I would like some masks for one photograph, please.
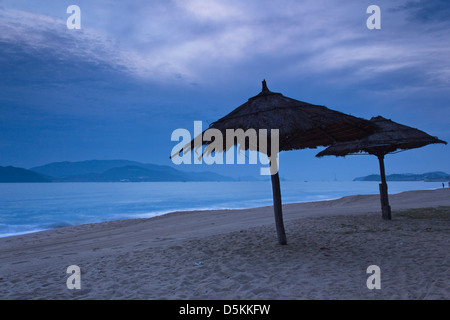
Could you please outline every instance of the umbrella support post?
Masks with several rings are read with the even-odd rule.
[[[380,195],[382,212],[382,218],[385,220],[391,220],[391,208],[389,204],[388,198],[387,185],[385,184],[380,184],[379,187],[380,191]]]
[[[287,241],[284,226],[282,212],[282,206],[281,197],[280,184],[278,172],[271,175],[272,188],[273,194],[273,200],[274,208],[275,222],[277,231],[278,241],[280,245],[286,245]]]
[[[386,220],[390,220],[392,219],[391,214],[391,208],[389,204],[387,184],[385,174],[384,159],[384,155],[378,155],[378,157],[380,168],[381,183],[379,186],[380,191],[380,195],[382,214],[382,219]]]

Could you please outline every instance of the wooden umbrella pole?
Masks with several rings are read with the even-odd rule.
[[[384,154],[381,154],[377,156],[379,161],[380,171],[381,180],[380,189],[380,196],[382,212],[382,218],[385,220],[391,220],[391,208],[389,204],[389,203],[386,178],[385,172],[384,159]]]
[[[271,172],[271,177],[273,198],[275,221],[277,231],[278,241],[280,245],[286,245],[287,243],[282,213],[282,207],[279,175],[277,170],[276,173]],[[271,168],[275,168],[277,168],[276,159],[271,159],[271,163]],[[272,165],[276,165],[274,167]]]

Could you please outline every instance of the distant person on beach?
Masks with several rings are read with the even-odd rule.
[[[442,182],[442,187],[445,188],[445,184],[443,183]]]

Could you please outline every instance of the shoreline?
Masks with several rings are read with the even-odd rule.
[[[287,204],[283,206],[288,245],[277,245],[272,206],[239,210],[229,210],[174,212],[158,217],[121,220],[67,227],[0,239],[0,299],[220,299],[446,299],[450,298],[450,277],[448,247],[450,240],[450,220],[432,216],[428,219],[414,219],[398,215],[404,209],[450,207],[450,189],[403,192],[390,197],[393,214],[393,221],[382,221],[378,195],[357,195],[326,201]],[[379,265],[382,271],[382,289],[373,291],[365,286],[367,278],[366,268],[372,264]],[[71,265],[79,265],[82,276],[82,290],[66,289],[66,268]]]
[[[40,232],[59,229],[63,227],[70,227],[107,222],[140,219],[149,219],[174,213],[185,212],[189,213],[191,212],[231,210],[252,210],[272,206],[272,200],[269,204],[256,206],[249,205],[249,206],[225,208],[220,207],[190,208],[179,210],[175,209],[159,210],[154,212],[142,213],[133,213],[126,217],[118,218],[114,218],[87,222],[79,224],[71,224],[64,221],[58,222],[59,221],[37,224],[31,229],[25,231],[11,232],[0,234],[0,239],[36,233],[36,232]],[[306,200],[300,201],[296,200],[292,201],[286,200],[283,202],[283,206],[288,205],[292,205],[308,203],[317,203],[338,200],[342,198],[356,196],[360,196],[360,194],[353,195],[340,196],[332,196],[329,198],[325,198],[314,200]],[[390,197],[402,192],[419,191],[440,190],[439,186],[434,188],[430,188],[396,192],[398,193],[391,193]],[[30,228],[28,225],[9,225],[10,228],[19,229],[24,226]],[[374,196],[378,195],[378,192],[363,194],[364,195],[370,195]],[[63,225],[62,227],[58,227],[58,225]],[[371,180],[367,182],[373,183]]]

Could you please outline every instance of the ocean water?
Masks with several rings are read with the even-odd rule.
[[[123,219],[152,217],[175,211],[246,208],[272,205],[272,193],[270,180],[257,182],[159,182],[137,183],[0,183],[0,237],[8,236],[67,226]],[[281,181],[282,202],[288,203],[327,200],[339,198],[343,196],[361,194],[378,194],[378,182],[337,181],[323,182],[305,182]],[[388,182],[389,194],[412,190],[421,190],[441,188],[442,182]]]

